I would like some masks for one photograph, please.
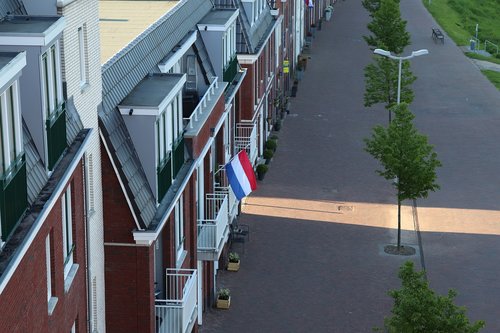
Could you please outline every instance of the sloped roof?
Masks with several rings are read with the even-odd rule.
[[[264,10],[260,15],[257,21],[252,26],[250,23],[248,18],[245,14],[240,16],[240,20],[239,20],[246,32],[246,35],[248,39],[249,53],[257,53],[262,46],[263,42],[272,31],[275,21],[273,17],[270,13],[269,7],[266,6]],[[236,0],[237,5],[240,9],[240,13],[243,12],[244,14],[244,9],[242,5],[241,0]]]
[[[176,46],[201,18],[205,16],[212,7],[211,1],[189,0],[182,0],[176,6],[148,28],[134,40],[105,63],[102,68],[103,86],[103,111],[106,113],[114,109],[126,96],[162,59],[166,54]]]
[[[48,180],[48,177],[44,166],[38,153],[35,145],[26,124],[23,119],[23,137],[24,147],[26,162],[27,184],[27,188],[28,202],[31,206],[35,201],[42,188],[44,187]]]
[[[120,104],[139,82],[150,73],[158,71],[157,64],[179,44],[189,32],[193,30],[197,22],[211,10],[212,6],[210,1],[190,0],[181,0],[177,5],[106,62],[102,67],[103,89],[103,100],[102,109],[99,113],[99,123],[113,159],[117,166],[120,177],[123,183],[141,227],[148,227],[155,215],[161,214],[162,209],[156,207],[156,200],[149,185],[144,171],[127,128],[121,115],[116,107]],[[213,73],[213,69],[205,64],[204,68],[206,72]],[[201,60],[206,56],[200,55]],[[200,44],[196,43],[197,49]]]
[[[25,9],[23,5],[20,1],[16,0],[1,0],[0,3],[0,21],[1,21],[8,15],[25,15],[27,14]]]

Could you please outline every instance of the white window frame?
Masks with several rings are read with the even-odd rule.
[[[179,199],[175,205],[174,212],[174,232],[176,257],[177,261],[180,261],[185,252],[184,247],[185,243],[184,228],[184,195],[182,194]]]
[[[46,238],[46,242],[45,246],[46,252],[46,264],[47,284],[47,300],[49,303],[53,295],[52,294],[52,276],[51,278],[52,270],[51,254],[50,245],[50,233],[49,233]]]
[[[76,321],[75,321],[72,326],[72,327],[70,331],[70,333],[76,333]]]
[[[79,57],[80,65],[80,87],[83,88],[88,84],[88,75],[87,71],[88,61],[87,49],[86,36],[86,26],[84,25],[78,28]]]
[[[73,239],[73,225],[72,212],[71,183],[67,188],[61,199],[62,213],[63,256],[64,274],[64,278],[66,279],[74,263],[74,251],[75,245]]]
[[[22,129],[21,122],[21,114],[19,104],[18,82],[17,80],[0,94],[0,115],[2,130],[2,136],[0,139],[0,174],[5,174],[12,171],[11,169],[15,161],[22,155],[23,151]],[[9,101],[8,94],[10,94],[10,104]]]
[[[49,47],[41,56],[40,60],[42,80],[41,84],[43,97],[42,101],[42,105],[45,112],[46,119],[50,119],[63,100],[62,93],[62,85],[60,60],[59,41],[57,41]]]

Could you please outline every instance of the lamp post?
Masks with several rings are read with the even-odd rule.
[[[416,51],[412,51],[411,55],[404,57],[395,56],[390,53],[390,51],[382,50],[384,49],[378,49],[378,48],[374,50],[374,53],[380,55],[399,61],[398,82],[397,100],[397,104],[400,104],[401,84],[401,83],[402,61],[410,59],[417,56],[425,55],[429,53],[427,49],[423,49]]]

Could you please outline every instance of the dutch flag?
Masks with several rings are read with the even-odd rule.
[[[249,194],[256,189],[256,182],[255,175],[247,154],[245,150],[242,150],[228,163],[225,166],[226,173],[230,185],[238,201]]]

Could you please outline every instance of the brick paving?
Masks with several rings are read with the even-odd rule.
[[[259,189],[246,200],[240,222],[251,226],[251,241],[246,244],[244,254],[239,244],[233,248],[241,254],[240,272],[219,271],[218,286],[230,288],[232,292],[231,308],[227,310],[208,309],[203,316],[202,333],[247,332],[370,332],[373,326],[380,325],[392,306],[387,290],[398,287],[397,271],[403,260],[412,259],[420,266],[421,259],[418,255],[408,258],[384,255],[383,245],[395,242],[396,209],[394,192],[390,185],[375,173],[378,164],[363,149],[363,138],[368,136],[373,125],[387,123],[387,114],[383,107],[364,108],[362,103],[364,87],[363,67],[371,60],[371,53],[362,38],[369,18],[359,1],[341,1],[336,4],[333,20],[324,24],[322,30],[317,32],[305,74],[279,136],[278,149],[264,181],[259,183]],[[429,30],[435,24],[420,2],[402,2],[402,12],[407,20],[413,43],[409,49],[429,48],[429,56],[412,59],[412,68],[418,79],[414,87],[416,98],[412,106],[417,124],[429,137],[444,164],[439,173],[442,190],[419,202],[419,218],[426,264],[431,285],[441,292],[452,286],[460,292],[458,303],[468,306],[471,318],[487,320],[486,333],[500,332],[498,279],[500,268],[492,263],[499,248],[500,220],[498,198],[500,158],[494,147],[500,138],[500,94],[450,40],[443,45],[433,44]],[[410,206],[403,209],[403,243],[418,246]]]

